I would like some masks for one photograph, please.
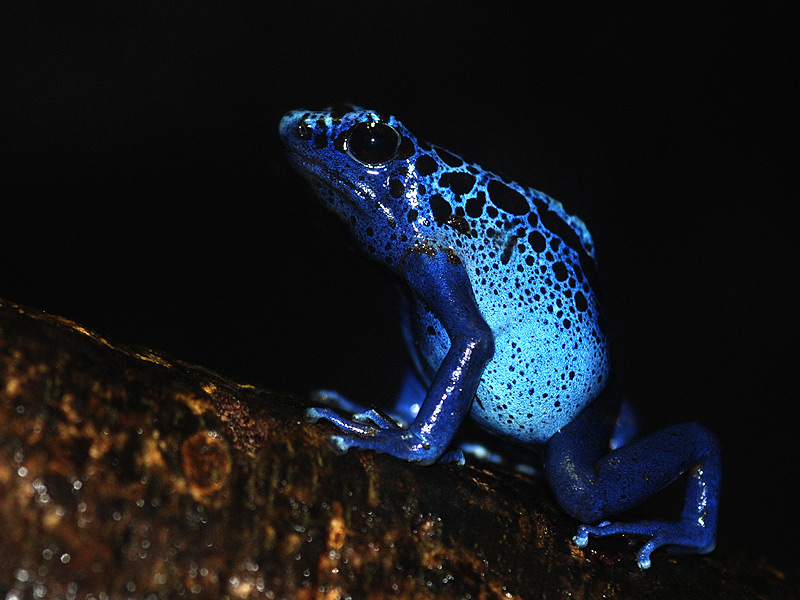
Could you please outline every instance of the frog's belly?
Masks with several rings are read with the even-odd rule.
[[[496,435],[527,444],[543,444],[556,432],[575,418],[577,414],[601,392],[605,385],[609,369],[609,363],[604,339],[587,339],[551,331],[531,339],[515,339],[502,335],[496,336],[495,356],[485,369],[470,415],[484,428]]]
[[[495,355],[485,368],[471,411],[471,416],[481,426],[495,435],[525,444],[543,444],[561,428],[573,420],[578,413],[604,389],[608,375],[609,363],[606,339],[597,322],[591,319],[566,329],[560,321],[529,314],[501,316],[503,322],[486,319],[495,334]],[[412,322],[408,345],[429,385],[450,347],[450,340],[438,320],[429,312],[418,311]]]

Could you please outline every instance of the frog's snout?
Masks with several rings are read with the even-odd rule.
[[[284,114],[280,120],[278,129],[280,136],[285,143],[290,137],[292,132],[296,129],[299,124],[300,118],[303,113],[302,111],[293,110]]]

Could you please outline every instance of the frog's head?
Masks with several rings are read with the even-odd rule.
[[[417,192],[417,176],[414,164],[417,147],[416,138],[394,117],[381,117],[376,112],[346,105],[317,112],[298,110],[288,112],[280,122],[280,135],[287,149],[289,159],[295,169],[308,179],[319,199],[348,225],[359,244],[372,256],[391,265],[396,264],[409,245],[419,234],[418,212],[415,208]]]

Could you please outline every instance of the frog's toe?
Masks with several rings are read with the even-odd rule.
[[[351,420],[357,423],[371,424],[381,429],[395,429],[408,427],[406,420],[393,414],[387,414],[374,407],[368,409],[349,400],[334,390],[319,389],[310,393],[311,403],[321,405],[325,408],[313,409],[308,411],[321,411],[325,409],[330,409],[352,415]],[[307,411],[307,420],[311,420],[316,413]]]
[[[405,423],[390,416],[385,414],[377,409],[373,408],[359,413],[353,414],[352,420],[359,423],[371,423],[381,429],[402,429]]]
[[[339,436],[334,435],[329,437],[329,445],[334,452],[341,455],[347,452],[351,446],[347,441],[345,437]]]
[[[642,569],[646,569],[650,568],[651,564],[650,554],[658,547],[657,543],[651,538],[637,553],[637,560],[638,566]]]
[[[305,420],[309,422],[314,423],[322,419],[327,420],[344,431],[353,434],[363,436],[374,436],[377,428],[368,424],[349,420],[342,417],[336,412],[329,408],[313,407],[307,409],[304,414]]]
[[[459,466],[464,466],[466,463],[464,452],[457,450],[448,451],[443,454],[436,462],[442,464],[451,463],[455,463]]]
[[[323,418],[323,411],[326,409],[315,408],[317,407],[313,407],[307,409],[304,413],[304,419],[308,422],[312,423],[316,423],[320,418]]]
[[[599,536],[606,535],[600,532],[603,527],[610,525],[610,521],[605,521],[595,526],[583,525],[579,526],[577,534],[573,537],[573,541],[578,547],[583,548],[588,545],[589,537],[589,533]]]

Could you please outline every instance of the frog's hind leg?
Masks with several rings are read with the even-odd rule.
[[[638,417],[634,408],[627,400],[622,400],[621,404],[612,435],[609,441],[609,449],[614,450],[620,448],[636,438],[638,434]]]
[[[630,442],[611,452],[607,452],[608,440],[615,427],[614,420],[608,418],[609,402],[601,397],[579,415],[577,419],[557,433],[548,441],[545,451],[545,470],[549,484],[562,507],[578,520],[590,523],[602,522],[594,526],[582,525],[574,541],[581,547],[587,544],[589,535],[601,536],[619,533],[642,534],[650,538],[637,555],[639,567],[649,568],[651,551],[661,546],[668,546],[671,551],[689,553],[708,553],[715,547],[720,476],[720,461],[718,443],[710,431],[695,423],[677,425],[640,439]],[[682,473],[689,473],[684,506],[680,519],[675,522],[650,521],[634,523],[611,523],[605,520],[610,516],[631,508],[651,497],[678,478]]]

